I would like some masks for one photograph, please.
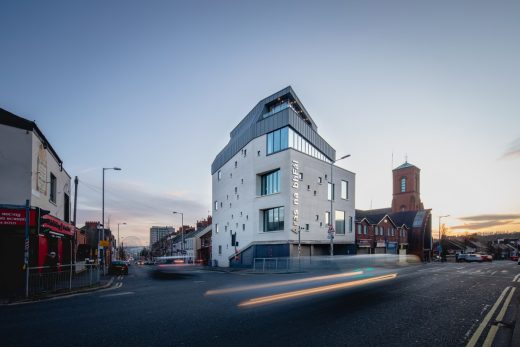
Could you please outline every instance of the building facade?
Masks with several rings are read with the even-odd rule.
[[[354,222],[355,174],[334,165],[336,151],[318,134],[316,125],[290,86],[259,102],[247,116],[231,131],[229,144],[217,155],[212,165],[212,208],[213,212],[212,249],[212,258],[217,266],[250,266],[254,258],[297,256],[300,238],[301,254],[307,256],[329,254],[330,244],[329,233],[330,223],[335,231],[334,242],[334,254],[355,254]]]
[[[379,253],[400,254],[414,254],[422,260],[430,260],[432,247],[431,216],[431,209],[424,209],[420,196],[420,168],[406,162],[393,170],[393,190],[392,207],[388,208],[368,210],[356,210],[356,242],[358,254],[375,254]]]
[[[15,115],[0,108],[0,182],[2,182],[2,189],[0,189],[0,204],[24,205],[28,199],[31,206],[35,206],[47,211],[53,216],[67,223],[71,222],[71,178],[63,166],[63,162],[44,135],[34,122]]]
[[[175,228],[171,226],[163,226],[165,227],[159,226],[152,226],[150,229],[150,246],[151,246],[160,240],[168,235],[176,233],[175,232]]]

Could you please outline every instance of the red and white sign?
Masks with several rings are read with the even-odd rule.
[[[25,209],[0,209],[0,226],[25,226],[26,220],[26,213]],[[30,226],[32,227],[36,226],[36,214],[35,210],[30,210]]]

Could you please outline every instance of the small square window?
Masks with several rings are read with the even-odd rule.
[[[247,151],[245,148],[243,152],[244,156],[245,158],[247,155]]]
[[[261,151],[257,151],[257,156],[260,156],[261,155]]]
[[[245,231],[245,224],[242,224],[242,230]]]
[[[235,168],[237,168],[237,164],[238,164],[236,160],[235,162]]]
[[[319,215],[316,215],[315,217],[317,222],[319,219]]]
[[[318,183],[321,184],[322,184],[322,177],[318,177]]]
[[[317,195],[317,191],[315,189],[314,194],[315,197]]]
[[[310,185],[307,185],[307,190],[310,191]]]
[[[303,181],[303,174],[304,173],[300,172],[300,180]]]
[[[244,179],[242,177],[241,182],[242,185],[244,183]]]
[[[305,230],[308,231],[309,231],[309,227],[310,229],[309,224],[305,224]]]

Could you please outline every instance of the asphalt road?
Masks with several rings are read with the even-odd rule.
[[[300,274],[254,274],[243,272],[217,272],[190,268],[179,276],[163,279],[150,276],[151,267],[131,266],[129,275],[116,278],[111,289],[34,303],[0,307],[0,346],[278,346],[357,346],[361,345],[416,346],[466,346],[476,332],[482,331],[475,345],[482,345],[498,315],[503,311],[503,323],[513,321],[520,288],[520,282],[511,282],[520,272],[520,267],[510,260],[492,263],[472,264],[442,263],[421,264],[406,268],[354,269],[344,277],[322,277],[338,273],[318,271]],[[499,328],[493,346],[509,346],[512,329],[506,325]],[[513,288],[517,290],[511,297],[508,310],[502,308]],[[281,281],[293,281],[282,286],[272,286]],[[379,278],[379,282],[366,284],[374,278]]]

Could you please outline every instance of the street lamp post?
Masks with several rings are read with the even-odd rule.
[[[120,244],[119,233],[120,225],[124,225],[128,224],[125,222],[124,222],[116,224],[118,225],[117,243],[118,254],[117,255],[117,259],[121,260],[120,257]]]
[[[102,230],[102,240],[105,240],[105,230],[104,209],[104,204],[105,196],[104,189],[105,183],[104,185],[105,179],[105,171],[108,170],[112,170],[121,171],[121,168],[117,167],[113,167],[111,168],[103,168],[102,171],[102,221],[101,225],[103,229]],[[105,255],[104,248],[100,248],[104,251],[102,252],[103,270],[104,275],[105,273]]]
[[[173,214],[180,214],[181,216],[181,250],[184,250],[184,230],[183,217],[183,213],[181,212],[173,211]]]
[[[329,217],[329,226],[330,248],[330,256],[333,256],[334,238],[334,234],[333,232],[334,230],[332,218],[333,214],[333,207],[334,193],[333,172],[333,167],[334,163],[347,158],[351,156],[352,155],[348,154],[334,161],[331,160],[331,164],[330,169],[331,167],[330,184],[330,193],[331,191],[330,197],[331,207]]]

